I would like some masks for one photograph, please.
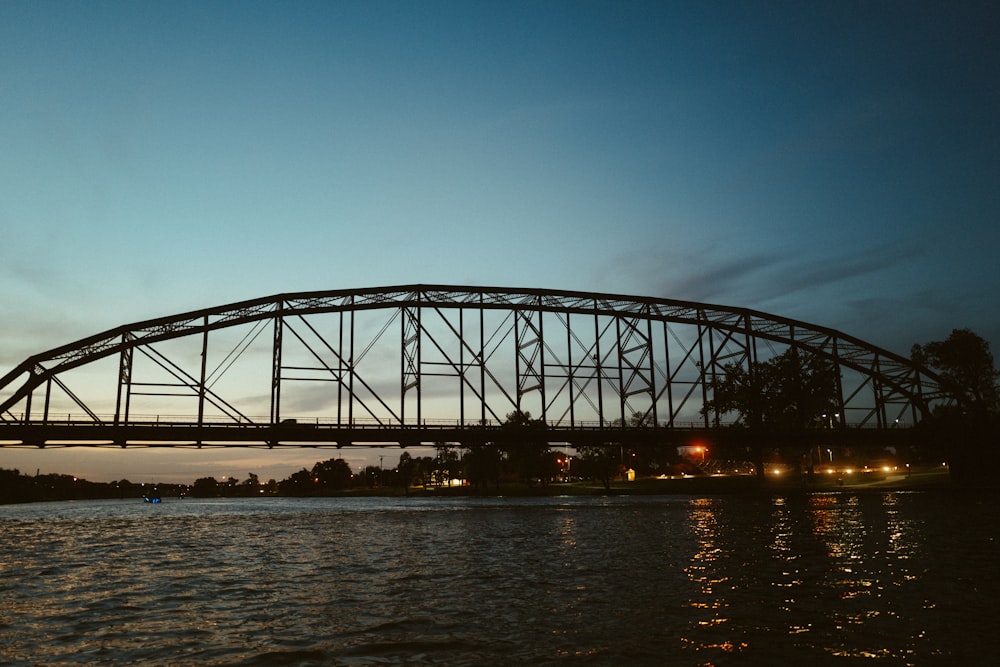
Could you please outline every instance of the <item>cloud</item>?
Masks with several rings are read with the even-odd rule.
[[[706,263],[703,256],[692,258],[685,264],[700,267],[692,272],[684,272],[681,276],[669,278],[669,287],[682,298],[697,301],[711,302],[726,301],[734,294],[744,291],[748,285],[755,284],[780,261],[780,256],[770,253],[718,260],[714,263]]]
[[[753,252],[745,249],[735,256],[730,246],[707,244],[698,250],[682,251],[653,248],[621,254],[606,265],[602,272],[621,281],[641,285],[637,294],[741,307],[765,309],[768,303],[781,303],[791,296],[836,287],[847,281],[862,279],[877,273],[888,272],[911,262],[925,252],[916,241],[894,244],[890,252],[883,246],[869,247],[859,252],[843,252],[821,256],[799,252],[791,247],[779,251],[771,250]]]
[[[778,254],[771,252],[752,254],[739,257],[727,257],[711,246],[702,249],[687,251],[651,247],[621,253],[599,268],[598,283],[612,285],[607,291],[630,291],[636,295],[703,302],[715,302],[726,299],[739,292],[743,285],[757,280],[760,275],[781,258]]]
[[[843,283],[868,277],[874,274],[890,272],[911,261],[922,252],[913,243],[894,246],[889,253],[882,247],[870,247],[858,253],[844,253],[817,259],[803,259],[796,255],[789,255],[773,264],[771,273],[765,276],[766,280],[761,286],[767,289],[762,298],[764,302],[838,286]],[[869,283],[875,293],[879,290],[878,284]]]

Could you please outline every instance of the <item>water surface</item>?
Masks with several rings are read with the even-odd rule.
[[[828,494],[792,498],[582,497],[513,499],[414,499],[399,498],[167,500],[158,506],[130,500],[0,506],[0,663],[15,665],[143,664],[148,665],[502,665],[506,664],[663,665],[883,664],[887,665],[990,664],[998,652],[998,511],[993,496],[898,492],[881,494]]]

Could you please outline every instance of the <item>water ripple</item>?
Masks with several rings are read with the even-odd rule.
[[[602,498],[428,501],[413,499],[278,499],[174,502],[155,508],[125,501],[0,507],[0,662],[13,665],[143,664],[148,665],[440,665],[525,664],[640,665],[683,664],[730,665],[873,660],[891,665],[980,662],[1000,648],[990,620],[1000,587],[996,575],[998,512],[991,503],[917,494],[835,495],[797,498]],[[955,627],[978,642],[955,641]]]

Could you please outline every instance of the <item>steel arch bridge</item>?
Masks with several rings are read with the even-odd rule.
[[[551,442],[606,442],[628,436],[667,441],[669,434],[693,430],[721,430],[727,423],[703,412],[713,381],[731,362],[746,366],[794,348],[832,360],[839,370],[838,399],[828,425],[842,431],[882,431],[915,425],[942,396],[936,375],[909,360],[838,331],[753,310],[666,299],[539,289],[411,285],[283,294],[126,325],[30,357],[0,379],[0,446],[90,446],[327,446],[495,441],[510,413],[531,414]]]

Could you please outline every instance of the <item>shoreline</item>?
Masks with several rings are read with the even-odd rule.
[[[858,473],[858,480],[839,481],[826,475],[817,475],[810,479],[805,475],[790,475],[760,479],[754,476],[689,476],[664,479],[645,478],[630,482],[615,480],[607,490],[602,484],[589,481],[550,483],[544,486],[531,486],[521,483],[504,483],[498,488],[492,485],[482,488],[467,486],[428,488],[414,487],[405,492],[399,488],[370,488],[345,490],[318,497],[349,497],[375,496],[425,498],[481,497],[488,498],[522,497],[595,496],[641,496],[645,495],[702,496],[740,495],[750,497],[760,497],[899,492],[951,492],[996,490],[995,486],[959,484],[952,481],[947,468],[935,468],[927,471],[887,475],[871,473]],[[863,475],[872,475],[865,480]]]
[[[630,482],[615,479],[607,490],[603,484],[587,481],[565,482],[531,486],[521,483],[504,483],[498,488],[491,484],[485,488],[469,486],[441,487],[403,489],[398,487],[355,488],[311,496],[272,495],[256,496],[188,496],[163,495],[168,499],[191,498],[215,498],[330,497],[454,498],[467,497],[496,498],[582,496],[676,496],[699,497],[725,496],[766,497],[796,497],[813,495],[876,494],[899,492],[982,492],[1000,490],[997,485],[953,483],[947,468],[942,467],[897,474],[859,473],[848,478],[819,474],[811,478],[806,475],[776,475],[761,479],[754,476],[699,475],[669,478],[641,478]],[[1,502],[0,504],[72,501],[84,498],[39,498]]]
[[[859,481],[832,479],[825,475],[817,475],[810,479],[805,475],[759,479],[753,476],[691,476],[663,479],[640,479],[632,482],[616,481],[606,490],[603,485],[590,482],[552,483],[542,487],[506,484],[500,488],[476,489],[467,486],[435,489],[411,489],[408,495],[416,497],[482,496],[486,497],[525,496],[592,495],[598,496],[677,495],[699,496],[726,495],[766,496],[874,492],[907,492],[947,490],[960,490],[967,488],[953,483],[946,469],[908,474],[884,475]],[[357,495],[357,493],[346,492],[340,495]]]

